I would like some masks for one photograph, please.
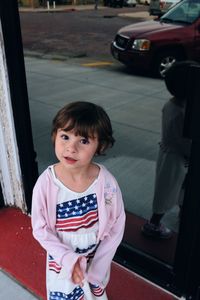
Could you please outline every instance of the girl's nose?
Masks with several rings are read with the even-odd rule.
[[[66,150],[69,152],[73,153],[76,152],[76,147],[77,149],[76,144],[75,142],[71,141],[72,142],[68,142],[66,146]]]

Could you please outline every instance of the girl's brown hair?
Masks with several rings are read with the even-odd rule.
[[[53,120],[52,126],[52,130],[51,134],[53,143],[55,143],[55,139],[58,128],[66,131],[74,130],[76,135],[79,135],[86,138],[93,138],[97,135],[99,145],[97,150],[97,154],[103,154],[108,148],[112,147],[115,141],[113,137],[113,132],[111,124],[110,119],[105,111],[102,107],[93,103],[80,101],[78,102],[69,103],[60,110],[58,112]]]

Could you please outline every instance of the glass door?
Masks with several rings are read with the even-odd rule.
[[[20,73],[11,82],[12,86],[17,86],[16,100],[13,104],[13,109],[17,115],[15,119],[19,137],[21,158],[23,160],[24,176],[27,172],[28,197],[30,200],[31,188],[36,178],[35,165],[36,156],[32,146],[31,133],[31,127],[29,123],[29,106],[33,132],[33,141],[37,156],[38,165],[40,174],[49,164],[56,162],[50,140],[50,128],[52,119],[56,112],[66,103],[77,100],[94,102],[102,105],[108,113],[112,122],[116,140],[114,148],[105,156],[99,157],[96,161],[105,165],[116,177],[121,187],[127,213],[127,219],[125,235],[116,257],[119,262],[167,288],[174,291],[178,287],[180,292],[185,291],[184,284],[189,281],[186,275],[187,268],[182,272],[181,265],[183,258],[181,245],[186,242],[185,236],[182,232],[182,221],[179,223],[179,208],[177,204],[163,219],[164,224],[173,231],[172,239],[162,240],[149,239],[141,233],[141,228],[151,216],[155,177],[155,171],[161,133],[161,118],[162,108],[170,96],[162,80],[153,78],[135,73],[111,62],[104,67],[96,62],[96,66],[94,69],[94,59],[101,59],[96,56],[86,60],[84,55],[80,56],[76,47],[77,58],[66,60],[53,59],[50,54],[46,57],[40,56],[40,58],[30,55],[29,48],[31,35],[27,33],[29,27],[37,33],[37,39],[50,25],[52,30],[58,30],[53,32],[53,43],[47,43],[48,39],[40,39],[39,45],[58,45],[57,38],[62,37],[60,25],[65,29],[65,38],[67,27],[71,30],[73,26],[62,26],[68,22],[79,22],[80,27],[86,28],[80,24],[86,20],[87,12],[76,14],[72,11],[67,13],[49,14],[45,12],[30,15],[20,12],[20,18],[25,58],[26,74],[29,98],[26,94],[26,84],[21,86],[19,81]],[[0,5],[4,10],[4,27],[12,22],[13,28],[18,23],[18,19],[11,17],[12,13],[17,14],[16,6],[12,7],[13,1],[8,1]],[[7,50],[10,58],[13,46],[9,38],[17,35],[12,33],[7,34]],[[14,72],[24,66],[18,64],[17,57],[15,61],[10,61],[10,70]],[[101,18],[105,21],[105,14],[100,9],[96,18],[97,22]],[[20,90],[25,94],[25,102],[18,102]],[[195,250],[188,244],[187,258]],[[21,60],[23,51],[15,45],[18,54]],[[23,140],[28,136],[30,152]],[[130,21],[120,20],[120,24],[127,25]],[[38,21],[43,25],[43,30],[38,29]],[[194,220],[190,214],[189,222],[194,225]],[[58,57],[63,48],[59,43]],[[20,140],[20,129],[25,130]],[[95,20],[93,15],[87,20]],[[20,39],[20,30],[16,33]],[[28,114],[23,114],[23,109]],[[89,25],[89,28],[97,28]],[[182,217],[183,223],[186,217]],[[179,238],[179,230],[181,230],[181,234]],[[26,115],[26,120],[22,119]]]

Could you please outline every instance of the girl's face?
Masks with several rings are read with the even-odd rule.
[[[58,159],[64,167],[70,168],[83,167],[88,167],[91,162],[97,150],[99,142],[97,136],[93,138],[88,138],[82,137],[78,135],[75,135],[73,130],[69,131],[65,131],[61,129],[58,129],[55,139],[55,153]]]

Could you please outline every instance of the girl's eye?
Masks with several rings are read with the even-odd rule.
[[[64,134],[62,134],[61,137],[61,139],[66,140],[70,139],[69,138],[68,135]]]
[[[86,138],[82,138],[81,141],[82,144],[89,144],[89,140]]]

